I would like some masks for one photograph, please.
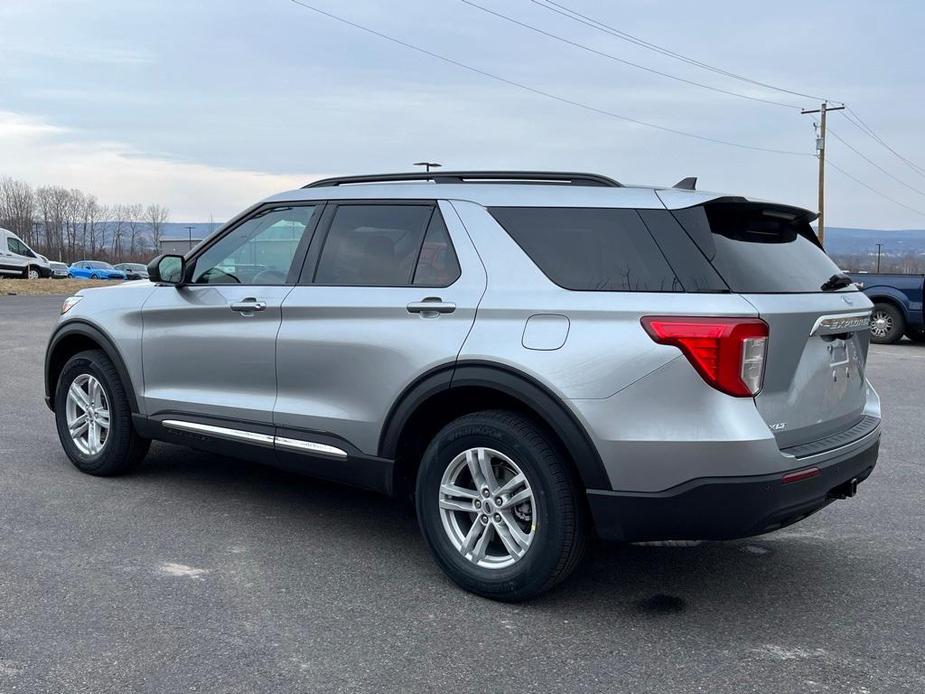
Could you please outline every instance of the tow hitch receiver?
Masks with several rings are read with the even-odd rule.
[[[829,492],[829,496],[836,499],[844,499],[854,497],[857,493],[859,482],[858,478],[854,477],[848,481],[841,484],[835,487]]]

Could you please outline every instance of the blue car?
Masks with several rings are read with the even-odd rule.
[[[73,278],[98,279],[121,280],[126,280],[126,273],[116,269],[108,263],[100,261],[77,261],[70,266],[68,272],[69,276]]]

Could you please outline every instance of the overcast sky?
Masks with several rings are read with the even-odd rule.
[[[386,41],[283,0],[197,0],[0,0],[0,175],[84,189],[108,203],[159,202],[170,207],[172,221],[224,220],[262,197],[324,175],[408,170],[413,162],[429,158],[451,168],[555,169],[596,171],[626,182],[670,185],[685,176],[699,176],[701,189],[733,192],[816,208],[816,165],[811,117],[790,109],[708,91],[639,70],[537,34],[455,0],[304,0],[316,7],[502,77],[576,102],[668,128],[750,145],[805,153],[799,156],[752,151],[680,136],[602,115],[486,78]],[[845,101],[900,154],[925,167],[925,3],[837,1],[718,2],[555,0],[621,30],[724,69],[801,92]],[[904,165],[837,113],[829,115],[830,128],[900,180],[893,180],[830,136],[828,157],[841,168],[916,212],[877,196],[834,170],[828,170],[828,224],[900,229],[925,227],[925,177]],[[719,88],[811,108],[817,103],[724,78],[643,49],[567,19],[528,0],[472,0],[484,6],[611,55]]]

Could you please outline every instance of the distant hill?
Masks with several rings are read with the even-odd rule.
[[[826,249],[829,253],[839,255],[848,255],[875,254],[877,250],[877,243],[883,244],[882,253],[888,255],[925,254],[925,229],[901,230],[888,230],[852,228],[826,227]]]
[[[201,240],[220,227],[225,222],[200,222],[196,223],[192,222],[169,222],[164,225],[162,233],[162,238],[166,240],[183,239],[188,239],[191,233],[193,240]],[[193,227],[188,231],[187,227]]]

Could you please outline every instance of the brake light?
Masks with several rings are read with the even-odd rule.
[[[756,395],[762,387],[769,329],[764,321],[754,318],[700,317],[670,316],[648,316],[641,319],[642,326],[656,343],[677,346],[709,385],[727,394],[739,397],[750,397]]]

